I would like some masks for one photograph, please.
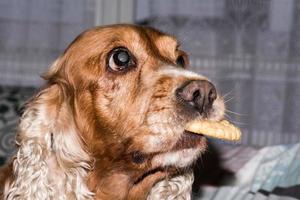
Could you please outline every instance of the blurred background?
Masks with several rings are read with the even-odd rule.
[[[295,144],[300,142],[300,42],[300,1],[294,0],[121,0],[0,0],[0,151],[0,156],[5,157],[14,151],[14,136],[17,125],[21,107],[26,100],[43,84],[43,80],[39,77],[78,34],[89,27],[117,23],[133,23],[152,26],[178,37],[184,50],[190,55],[191,70],[205,75],[212,79],[224,97],[227,105],[227,118],[243,129],[243,138],[239,146],[259,148],[267,146],[282,144]]]

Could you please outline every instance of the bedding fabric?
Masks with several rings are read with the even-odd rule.
[[[0,165],[3,163],[4,159],[10,156],[13,152],[15,148],[15,133],[18,126],[19,120],[22,110],[24,104],[34,93],[37,89],[30,87],[18,87],[4,86],[0,86]]]
[[[236,147],[223,148],[223,162],[227,168],[233,171],[236,171],[235,176],[235,180],[230,184],[219,187],[205,186],[199,194],[194,195],[195,200],[201,199],[208,200],[243,200],[247,199],[256,200],[262,200],[266,199],[271,200],[280,199],[284,200],[293,199],[300,199],[300,143],[293,145],[282,145],[262,148],[260,150],[252,148]],[[248,158],[254,156],[246,163],[244,158]]]

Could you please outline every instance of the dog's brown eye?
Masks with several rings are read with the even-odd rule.
[[[141,163],[145,162],[146,158],[146,155],[145,155],[140,152],[134,152],[132,155],[132,159],[134,163],[139,164],[143,164]]]
[[[109,57],[108,64],[109,68],[114,71],[123,71],[134,65],[134,62],[131,56],[129,51],[125,48],[118,48],[116,49],[115,49],[111,52]]]
[[[181,67],[184,68],[185,68],[185,61],[183,56],[181,55],[180,57],[179,55],[176,61],[176,64]]]
[[[184,68],[188,68],[189,62],[187,54],[185,52],[181,51],[179,56],[178,56],[176,60],[176,64],[180,67]]]

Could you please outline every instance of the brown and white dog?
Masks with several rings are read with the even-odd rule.
[[[97,27],[86,31],[77,37],[66,50],[54,63],[44,77],[47,82],[47,86],[29,101],[22,117],[17,137],[18,150],[11,163],[4,167],[0,173],[0,186],[2,199],[40,199],[95,199],[99,200],[148,199],[190,199],[193,175],[190,169],[192,165],[206,148],[206,140],[203,136],[185,132],[184,127],[189,120],[207,118],[211,120],[220,120],[224,113],[224,104],[213,85],[204,77],[187,70],[188,60],[175,38],[150,28],[131,25],[113,25],[104,27]]]

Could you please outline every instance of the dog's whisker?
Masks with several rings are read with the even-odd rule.
[[[224,112],[224,116],[229,119],[233,119],[232,118],[229,114],[225,113]]]
[[[224,100],[224,103],[227,103],[233,100],[235,98],[233,97],[230,98],[226,100]]]
[[[233,123],[233,124],[245,126],[245,125],[249,125],[246,123],[242,122],[230,119],[228,120]]]
[[[226,109],[225,112],[229,112],[228,113],[240,116],[248,116],[245,114],[239,113]]]
[[[229,119],[227,120],[238,125],[247,125],[247,123],[240,122],[233,119],[233,117],[229,115],[227,113],[223,114],[225,115],[225,118]]]
[[[224,100],[228,95],[233,94],[231,93],[235,90],[233,88],[232,90],[224,94],[222,97]]]

